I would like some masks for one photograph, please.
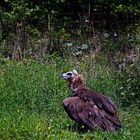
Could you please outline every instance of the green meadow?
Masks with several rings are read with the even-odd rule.
[[[122,74],[121,72],[114,69],[106,63],[104,63],[105,60],[103,59],[95,61],[94,56],[92,57],[86,56],[82,57],[78,60],[74,58],[68,58],[64,59],[57,56],[53,56],[43,61],[26,60],[20,61],[12,61],[7,59],[1,58],[0,63],[0,130],[0,140],[140,140],[140,114],[137,105],[130,104],[126,106],[124,102],[123,98],[120,93],[124,81],[122,82],[118,75]],[[76,125],[74,121],[70,120],[64,110],[63,105],[63,100],[71,94],[68,88],[67,83],[59,78],[60,73],[72,69],[76,69],[85,76],[85,84],[91,88],[104,94],[109,96],[116,102],[118,109],[119,115],[123,125],[122,129],[115,133],[107,132],[103,132],[99,130],[95,130],[94,132],[83,132],[78,130]]]

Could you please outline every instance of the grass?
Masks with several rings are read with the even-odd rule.
[[[66,60],[56,57],[52,59],[48,59],[44,62],[36,62],[32,60],[26,60],[22,62],[16,62],[8,60],[2,59],[0,61],[0,108],[0,140],[19,140],[23,139],[28,140],[75,140],[91,140],[89,139],[98,140],[139,140],[140,136],[140,114],[137,108],[124,108],[120,106],[121,102],[117,94],[117,89],[121,87],[119,87],[119,80],[115,78],[114,72],[106,65],[100,65],[92,61],[95,59],[90,58],[90,62],[88,57],[85,57],[79,62],[73,59]],[[69,70],[75,68],[86,76],[86,83],[89,87],[93,88],[110,96],[115,100],[118,106],[119,114],[124,126],[124,128],[119,131],[115,133],[107,132],[102,132],[98,130],[94,132],[89,132],[83,133],[78,131],[76,127],[74,127],[75,122],[69,119],[63,108],[62,103],[63,99],[69,96],[70,94],[66,83],[57,76],[62,72]]]

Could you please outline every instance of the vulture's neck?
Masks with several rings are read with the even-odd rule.
[[[71,90],[73,97],[75,95],[78,90],[79,89],[84,86],[83,81],[81,80],[73,81],[75,80],[71,79],[68,81],[69,87],[70,91]]]

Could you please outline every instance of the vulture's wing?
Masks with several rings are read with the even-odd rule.
[[[68,98],[67,98],[63,101],[64,105],[64,107],[66,111],[70,118],[87,126],[92,130],[93,130],[97,127],[102,129],[105,130],[109,130],[113,131],[117,128],[115,126],[116,124],[112,118],[107,119],[106,112],[103,110],[102,110],[96,106],[94,102],[88,101],[85,102],[85,101],[78,97],[70,97]]]
[[[82,98],[82,99],[86,101],[89,100],[93,101],[99,108],[104,110],[110,114],[111,115],[113,115],[117,113],[116,105],[115,104],[110,98],[99,93],[97,93],[88,89],[81,89],[83,90],[79,91],[78,96]]]
[[[95,94],[95,96],[93,96],[93,99],[95,103],[98,107],[100,107],[106,111],[110,114],[114,115],[115,114],[117,113],[116,105],[115,104],[109,97],[99,94]]]

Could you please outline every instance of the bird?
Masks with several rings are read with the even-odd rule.
[[[90,130],[93,131],[96,129],[99,129],[105,131],[111,131],[113,132],[119,130],[122,126],[122,125],[117,112],[117,108],[114,102],[111,98],[107,96],[92,90],[92,89],[89,88],[84,84],[83,75],[80,74],[76,71],[78,70],[73,70],[63,73],[60,74],[60,77],[68,82],[68,86],[71,91],[72,95],[71,96],[64,99],[63,102],[64,109],[70,118],[81,124]]]

